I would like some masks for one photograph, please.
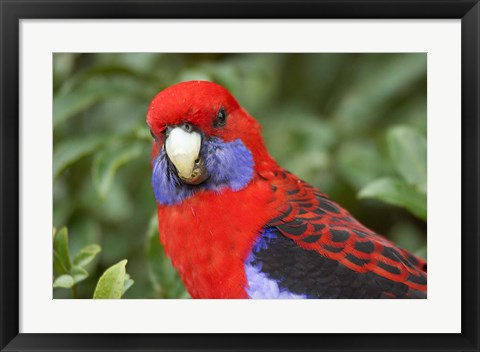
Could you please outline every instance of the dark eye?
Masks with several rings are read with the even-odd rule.
[[[157,138],[151,129],[150,128],[150,133],[154,140],[155,140],[156,142]]]
[[[226,117],[227,117],[225,109],[222,106],[217,113],[216,118],[214,122],[214,127],[221,127],[225,126],[226,122]]]

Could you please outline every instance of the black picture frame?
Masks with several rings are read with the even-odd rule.
[[[0,0],[1,24],[1,55],[0,178],[0,224],[1,228],[0,245],[1,274],[0,279],[0,347],[2,351],[86,350],[90,351],[113,350],[123,351],[132,350],[237,350],[325,351],[330,350],[355,351],[375,350],[396,351],[479,351],[479,297],[479,263],[480,243],[478,203],[479,166],[480,34],[480,5],[478,0],[311,0],[245,0],[164,1],[158,0],[99,1],[79,0],[74,1],[42,0],[34,1]],[[73,334],[19,334],[19,174],[19,20],[24,19],[58,19],[90,18],[114,19],[137,18],[220,18],[224,19],[243,18],[299,18],[362,18],[379,19],[420,18],[461,19],[462,141],[462,293],[461,316],[462,332],[458,334]],[[285,321],[285,325],[302,323]]]

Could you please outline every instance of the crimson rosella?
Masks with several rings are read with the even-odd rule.
[[[315,188],[279,166],[269,154],[262,139],[260,125],[235,99],[226,89],[217,84],[204,81],[190,81],[174,85],[160,92],[152,101],[148,110],[147,121],[154,139],[152,154],[152,184],[157,205],[159,234],[166,252],[192,298],[427,298],[426,262],[365,227],[341,207]]]

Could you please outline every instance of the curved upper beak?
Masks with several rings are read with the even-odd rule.
[[[171,161],[175,166],[178,172],[178,175],[182,178],[187,179],[191,178],[195,164],[195,162],[199,156],[201,145],[201,135],[195,131],[186,132],[182,127],[175,127],[170,132],[165,143],[166,152]]]
[[[177,126],[170,130],[165,142],[165,150],[170,160],[174,165],[177,170],[178,176],[183,180],[189,183],[196,183],[198,174],[199,153],[200,153],[202,139],[201,134],[193,130],[188,131],[181,127]]]

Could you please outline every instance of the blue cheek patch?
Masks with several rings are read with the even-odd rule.
[[[162,148],[159,154],[154,160],[152,178],[152,182],[155,198],[158,203],[164,205],[172,205],[180,202],[189,197],[199,190],[207,190],[220,191],[226,188],[236,191],[243,189],[249,183],[253,176],[254,165],[253,156],[243,143],[238,139],[232,142],[226,143],[217,138],[210,138],[209,140],[205,140],[200,153],[205,162],[206,169],[210,176],[208,180],[199,185],[190,185],[186,184],[179,179],[168,159],[165,150]]]
[[[245,187],[251,179],[253,175],[254,161],[251,153],[239,139],[229,143],[226,143],[217,138],[213,138],[206,143],[206,151],[203,155],[210,178],[207,183],[215,188],[219,188],[228,187],[234,191],[237,191]]]
[[[152,182],[155,198],[158,203],[164,205],[171,205],[179,202],[193,194],[192,186],[182,183],[181,181],[174,172],[169,164],[165,150],[162,148],[158,156],[154,160],[152,178]]]

